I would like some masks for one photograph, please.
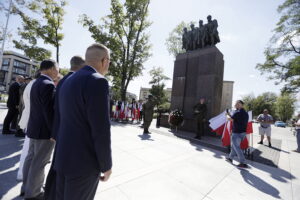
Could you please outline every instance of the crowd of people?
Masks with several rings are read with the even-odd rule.
[[[60,75],[57,63],[52,60],[45,60],[41,62],[39,72],[33,79],[16,76],[16,82],[11,85],[9,91],[9,97],[7,102],[8,112],[5,118],[2,134],[15,134],[18,138],[26,135],[20,160],[20,165],[18,173],[18,179],[23,181],[20,195],[29,200],[38,200],[42,199],[49,200],[89,200],[94,198],[99,181],[107,181],[112,173],[111,136],[110,128],[111,120],[118,121],[129,121],[139,123],[143,120],[144,134],[149,134],[149,127],[153,118],[156,99],[150,94],[146,102],[133,100],[129,102],[110,100],[108,82],[104,76],[108,73],[110,58],[110,50],[102,44],[93,44],[86,49],[85,60],[79,56],[72,57],[70,61],[70,71],[64,78]],[[231,136],[231,152],[226,160],[231,163],[236,155],[240,163],[239,167],[244,168],[248,167],[243,153],[240,147],[241,142],[246,135],[247,124],[249,119],[248,114],[243,107],[244,101],[238,100],[235,105],[236,111],[232,114],[227,112],[227,119],[233,122],[233,128]],[[197,134],[196,139],[201,139],[205,131],[207,108],[203,97],[194,107],[194,113],[197,124]],[[257,116],[260,123],[259,131],[261,138],[259,144],[263,144],[264,136],[266,134],[271,148],[271,125],[273,121],[272,116],[268,114],[268,110],[264,110],[263,114]],[[298,152],[300,152],[300,114],[299,119],[295,124],[297,131]],[[45,167],[51,160],[53,154],[50,170],[46,179],[46,184],[44,188],[45,174]]]
[[[110,50],[102,44],[93,44],[86,49],[85,60],[79,56],[73,56],[70,62],[71,67],[69,73],[63,77],[59,74],[58,64],[52,60],[41,61],[39,73],[33,80],[19,76],[16,77],[16,82],[9,87],[8,112],[4,122],[2,134],[15,134],[19,136],[26,135],[19,164],[18,179],[23,181],[20,195],[26,199],[37,200],[44,199],[71,200],[78,199],[86,200],[93,199],[97,189],[98,182],[108,180],[112,172],[110,118],[123,119],[130,116],[132,120],[140,120],[141,111],[135,102],[131,104],[131,110],[123,104],[123,111],[113,104],[109,108],[109,89],[108,82],[104,76],[108,72],[110,60]],[[45,167],[51,160],[53,154],[50,170],[46,179],[46,184],[44,188],[45,174]]]
[[[121,101],[117,101],[111,100],[110,103],[110,115],[112,120],[117,121],[129,121],[139,123],[143,120],[143,107],[144,101],[142,100],[137,101],[134,99],[133,98],[131,102]]]

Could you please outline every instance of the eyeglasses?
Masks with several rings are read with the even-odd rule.
[[[108,60],[108,63],[110,63],[110,58],[106,58],[108,57],[102,59],[104,60]]]

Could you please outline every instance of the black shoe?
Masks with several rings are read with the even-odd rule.
[[[195,136],[194,139],[202,140],[201,139],[201,137],[197,136]]]
[[[246,164],[240,163],[240,164],[236,166],[239,168],[245,169],[248,168],[248,165]]]
[[[21,192],[19,196],[21,196],[21,197],[25,195],[25,192]]]
[[[263,141],[259,141],[261,142],[258,142],[258,144],[263,144]]]
[[[24,138],[25,137],[25,133],[23,131],[19,131],[15,133],[15,137],[23,137]]]
[[[14,133],[8,130],[3,130],[2,133],[3,135],[14,134]]]
[[[268,146],[271,147],[272,147],[271,143],[270,142]]]
[[[230,158],[228,156],[225,160],[230,163],[232,164],[233,162],[234,161]]]

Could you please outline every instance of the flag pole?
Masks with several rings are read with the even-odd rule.
[[[9,18],[10,18],[10,14],[12,5],[12,0],[10,0],[10,1],[7,17],[6,24],[4,29],[3,34],[2,46],[0,56],[0,68],[2,65],[3,57],[5,42],[7,33]]]

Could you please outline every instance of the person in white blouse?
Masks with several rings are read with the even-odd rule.
[[[22,113],[21,120],[20,118],[19,124],[20,128],[24,130],[25,134],[26,132],[27,126],[29,118],[30,110],[30,93],[32,86],[35,81],[36,80],[31,80],[33,81],[29,82],[24,91],[23,95],[24,109]],[[23,165],[28,152],[29,144],[29,139],[26,135],[25,137],[25,140],[23,146],[21,155],[20,159],[20,163],[19,168],[17,174],[17,180],[22,181],[23,179]],[[40,75],[38,73],[35,78],[36,78]]]

